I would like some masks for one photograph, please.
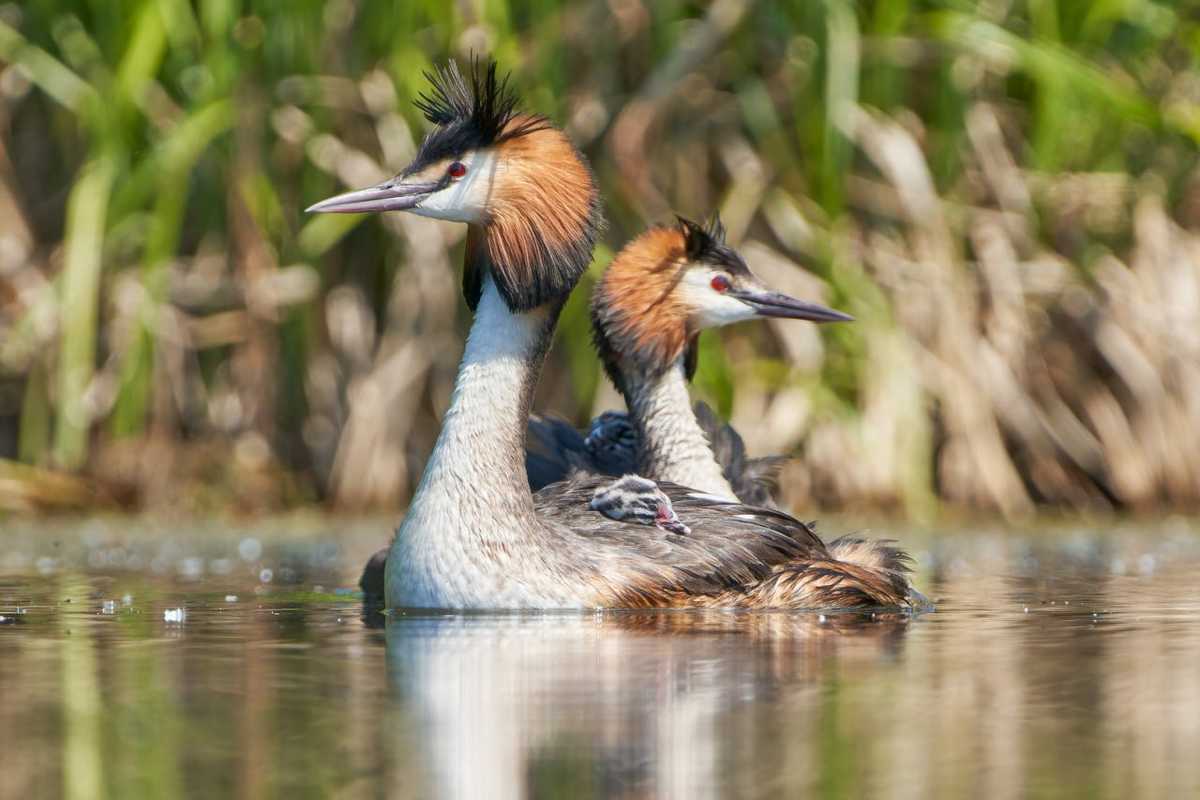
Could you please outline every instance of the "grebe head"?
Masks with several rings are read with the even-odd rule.
[[[758,317],[790,318],[820,322],[853,321],[852,316],[779,293],[751,273],[739,253],[725,242],[725,229],[717,216],[706,227],[680,217],[676,226],[654,226],[627,244],[607,269],[592,294],[593,337],[612,378],[631,367],[651,375],[660,375],[690,349],[700,331]]]
[[[654,526],[662,530],[679,535],[688,535],[691,529],[679,519],[668,496],[651,480],[632,474],[598,486],[589,505],[590,509],[598,511],[612,519]]]
[[[404,209],[420,215],[469,224],[463,291],[472,310],[477,304],[487,271],[512,312],[526,311],[551,301],[563,301],[587,268],[602,222],[594,177],[584,158],[548,118],[518,109],[516,96],[505,78],[498,80],[494,61],[474,62],[469,85],[454,62],[433,74],[426,73],[433,88],[414,103],[434,126],[425,138],[412,162],[395,177],[377,186],[336,196],[309,207],[308,212],[355,213]]]

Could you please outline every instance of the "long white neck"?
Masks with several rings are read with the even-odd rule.
[[[386,595],[389,606],[452,607],[504,606],[508,582],[518,583],[506,566],[513,558],[513,541],[538,527],[524,467],[524,435],[533,394],[558,315],[556,308],[542,307],[527,313],[510,313],[489,277],[485,279],[449,408],[430,459],[387,560]]]
[[[653,479],[674,482],[718,496],[736,500],[734,492],[716,459],[707,436],[700,426],[692,409],[684,367],[681,360],[657,378],[640,373],[628,373],[623,376],[623,392],[639,435],[639,473]]]

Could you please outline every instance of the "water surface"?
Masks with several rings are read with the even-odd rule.
[[[0,535],[0,797],[858,797],[1200,797],[1200,526],[1191,521],[1062,526],[1040,530],[874,530],[904,541],[918,556],[917,586],[939,602],[937,613],[923,616],[737,612],[476,614],[366,612],[352,592],[358,566],[387,538],[387,522],[333,523],[317,520],[238,527],[211,525],[156,526],[117,519],[50,524],[5,523]]]

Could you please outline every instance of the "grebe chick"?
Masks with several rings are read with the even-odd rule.
[[[637,475],[631,474],[597,487],[588,508],[600,512],[611,519],[635,522],[644,525],[652,525],[669,533],[684,535],[691,533],[689,527],[681,521],[674,511],[670,498],[652,481]]]
[[[548,119],[519,111],[514,96],[489,63],[465,82],[454,65],[432,77],[433,91],[418,104],[434,125],[409,167],[385,184],[328,199],[309,210],[339,212],[402,210],[468,224],[463,291],[475,315],[449,407],[433,452],[385,561],[385,595],[388,606],[459,609],[708,607],[867,608],[917,606],[904,571],[861,567],[836,561],[809,527],[784,513],[737,504],[660,481],[659,485],[692,531],[686,536],[653,536],[587,508],[602,480],[555,484],[532,496],[524,466],[524,437],[535,387],[564,301],[587,267],[601,225],[595,181],[582,157]]]

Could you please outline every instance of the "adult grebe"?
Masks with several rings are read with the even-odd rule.
[[[633,471],[656,480],[668,480],[752,505],[774,507],[772,488],[785,456],[747,458],[742,438],[731,426],[723,425],[704,403],[691,404],[685,387],[695,369],[697,338],[702,330],[762,317],[851,322],[849,315],[775,292],[751,273],[740,254],[725,243],[725,227],[716,216],[706,229],[680,216],[678,225],[658,225],[632,240],[618,253],[592,292],[592,320],[596,344],[609,376],[629,406],[630,414],[608,411],[595,418],[586,436],[557,416],[535,414],[529,424],[527,466],[530,484],[535,490],[577,472],[619,476]]]
[[[309,211],[348,212],[401,210],[469,224],[464,270],[464,294],[475,315],[444,424],[424,474],[387,557],[385,585],[388,606],[457,608],[736,607],[758,608],[897,607],[924,605],[903,571],[837,562],[810,528],[786,514],[732,503],[670,484],[660,484],[691,533],[685,536],[648,535],[643,527],[615,521],[589,508],[600,480],[557,484],[532,497],[525,474],[523,441],[533,392],[562,304],[586,268],[601,223],[594,180],[582,157],[547,118],[518,111],[515,98],[490,61],[467,85],[453,64],[431,78],[434,90],[417,104],[434,126],[411,164],[392,181],[320,202]]]
[[[586,436],[558,417],[534,415],[529,427],[527,462],[531,486],[537,489],[577,471],[618,476],[632,471],[656,480],[667,480],[753,505],[774,507],[771,491],[784,456],[748,459],[741,438],[731,426],[721,424],[705,404],[690,405],[686,385],[694,370],[698,334],[705,329],[761,317],[791,318],[818,322],[853,321],[848,315],[775,292],[751,273],[738,252],[726,244],[724,226],[716,216],[706,228],[681,217],[675,226],[655,226],[622,248],[593,290],[591,309],[595,342],[609,376],[626,400],[630,414],[608,411],[596,418]]]
[[[746,459],[740,437],[730,426],[721,426],[705,405],[690,406],[687,383],[693,368],[697,331],[758,317],[777,317],[823,322],[853,321],[851,316],[776,292],[751,273],[739,253],[728,245],[718,217],[705,228],[682,218],[678,227],[655,227],[633,241],[616,257],[594,289],[591,308],[595,343],[609,376],[625,398],[637,446],[636,472],[647,478],[681,484],[716,496],[772,508],[770,465],[781,457]],[[829,553],[839,560],[904,571],[908,556],[890,542],[849,536],[828,543]]]

